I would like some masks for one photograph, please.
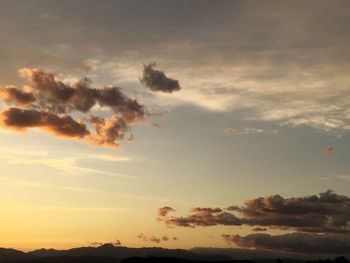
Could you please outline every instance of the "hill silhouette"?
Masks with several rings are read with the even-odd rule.
[[[220,263],[279,263],[304,263],[308,262],[319,263],[349,263],[345,257],[338,257],[333,261],[324,257],[317,261],[312,258],[307,259],[305,255],[303,259],[295,257],[294,259],[292,254],[274,254],[270,252],[242,250],[241,249],[195,248],[190,250],[180,249],[169,249],[157,247],[129,248],[130,247],[115,246],[111,244],[105,244],[98,247],[81,247],[64,250],[48,249],[40,249],[28,252],[24,252],[14,249],[0,248],[0,262],[13,263],[81,263],[164,263],[196,263],[209,262]],[[278,262],[276,258],[282,258]]]

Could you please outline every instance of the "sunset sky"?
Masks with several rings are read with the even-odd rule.
[[[254,239],[254,235],[263,235],[267,240],[286,237],[290,241],[296,232],[304,238],[350,240],[350,113],[350,1],[281,1],[131,0],[76,0],[28,0],[24,1],[0,0],[0,236],[0,246],[29,250],[43,247],[65,248],[120,241],[122,245],[131,247],[158,246],[170,248],[229,247],[280,249]]]

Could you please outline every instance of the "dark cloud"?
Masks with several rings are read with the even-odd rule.
[[[227,242],[234,244],[239,247],[246,248],[264,249],[281,251],[285,252],[302,253],[331,254],[348,254],[350,250],[350,236],[342,234],[323,234],[297,233],[292,233],[281,235],[275,235],[263,234],[252,234],[245,236],[224,234],[223,237]]]
[[[95,144],[115,147],[119,145],[117,141],[126,140],[131,140],[133,136],[130,130],[130,125],[143,121],[146,115],[144,106],[136,100],[129,97],[118,87],[105,87],[98,89],[92,87],[92,83],[89,79],[84,78],[77,82],[71,83],[66,83],[59,80],[55,74],[46,72],[36,69],[23,68],[19,71],[21,75],[29,81],[30,86],[20,89],[13,87],[6,87],[0,88],[0,95],[7,103],[22,107],[24,108],[9,108],[1,113],[2,123],[4,127],[20,130],[25,130],[28,128],[39,128],[61,136],[82,138]],[[95,116],[90,113],[92,109],[96,105],[109,108],[109,117],[101,117]],[[76,121],[71,114],[74,111],[90,115],[80,120]]]
[[[184,217],[171,217],[163,216],[160,220],[164,221],[167,225],[172,226],[194,227],[199,226],[204,226],[227,225],[241,225],[241,220],[234,215],[230,213],[224,212],[219,208],[193,208],[188,216]]]
[[[110,242],[106,243],[102,242],[88,242],[93,246],[101,246],[106,244],[110,244],[116,247],[117,246],[121,246],[122,244],[120,240],[118,239],[117,238],[114,242]]]
[[[218,208],[210,208],[204,207],[206,208],[197,207],[196,208],[192,208],[191,211],[192,212],[194,213],[198,212],[213,213],[221,213],[222,211],[222,209]]]
[[[142,241],[149,242],[160,243],[161,239],[153,236],[152,237],[148,237],[141,233],[142,234],[137,235],[137,238],[141,239]]]
[[[279,195],[274,195],[265,197],[261,197],[251,200],[246,201],[244,206],[237,210],[243,215],[243,223],[253,225],[278,227],[285,228],[291,228],[298,231],[309,232],[332,232],[337,233],[346,232],[350,232],[350,227],[348,222],[350,222],[350,198],[337,194],[329,190],[325,192],[315,195],[304,197],[300,197],[284,198]]]
[[[0,97],[2,98],[6,101],[10,103],[13,103],[17,105],[27,105],[33,103],[36,99],[33,93],[29,91],[24,91],[24,90],[13,87],[0,87]]]
[[[163,207],[158,209],[158,215],[163,217],[165,216],[170,212],[176,211],[171,207],[169,206],[165,206]]]
[[[58,115],[52,112],[39,111],[26,109],[10,108],[3,111],[0,116],[3,126],[14,129],[21,130],[25,130],[28,128],[34,128],[36,127],[41,129],[46,130],[59,136],[73,137],[77,137],[81,138],[85,137],[90,134],[85,124],[81,122],[74,120],[71,116],[67,115]]]
[[[174,91],[179,91],[181,88],[179,84],[178,80],[172,79],[167,77],[163,71],[155,70],[156,63],[150,63],[152,64],[144,65],[143,75],[141,79],[140,77],[140,82],[145,86],[149,88],[152,91],[160,91],[164,92],[171,93]]]
[[[252,231],[261,232],[267,231],[269,229],[261,227],[260,227],[256,227],[252,229]]]
[[[173,240],[171,241],[176,241],[177,239],[177,237],[173,237],[171,238],[165,235],[164,235],[160,238],[153,236],[149,237],[141,233],[142,234],[137,235],[137,239],[138,238],[143,241],[148,242],[152,242],[157,243],[170,241]]]
[[[121,246],[122,244],[120,240],[118,239],[117,239],[113,242],[110,243],[114,246]]]
[[[339,195],[330,190],[313,196],[285,198],[279,195],[275,195],[264,197],[259,197],[245,202],[244,206],[231,206],[226,209],[230,212],[223,211],[219,208],[196,208],[192,209],[189,215],[177,217],[171,216],[164,216],[160,219],[170,226],[180,226],[189,227],[204,226],[227,225],[247,225],[259,227],[267,227],[285,229],[290,229],[295,231],[321,233],[350,233],[350,200],[347,196]],[[240,216],[235,215],[234,213],[240,214]]]
[[[58,112],[80,111],[85,113],[91,110],[92,107],[98,103],[102,107],[109,107],[113,112],[122,116],[129,121],[133,121],[143,118],[145,114],[144,107],[135,100],[130,98],[123,93],[119,87],[105,87],[98,89],[91,87],[92,82],[88,78],[84,78],[77,82],[70,84],[59,81],[53,73],[49,73],[34,69],[24,68],[20,70],[21,75],[30,81],[34,90],[38,91],[38,99],[40,102],[40,106]]]

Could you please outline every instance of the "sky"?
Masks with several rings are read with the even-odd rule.
[[[333,244],[326,253],[342,253],[349,250],[350,230],[350,172],[349,168],[350,140],[350,50],[350,3],[346,1],[232,1],[180,0],[168,1],[152,0],[104,1],[32,0],[22,1],[0,0],[0,208],[0,246],[29,250],[43,247],[65,248],[100,244],[110,242],[132,247],[157,246],[172,248],[215,247],[254,248],[297,253],[322,253],[324,244]]]

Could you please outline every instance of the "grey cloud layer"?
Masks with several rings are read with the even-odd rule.
[[[350,235],[334,235],[326,234],[326,235],[302,233],[291,233],[289,234],[280,235],[258,234],[252,234],[245,236],[224,234],[223,237],[227,242],[231,243],[243,248],[267,249],[270,250],[287,252],[300,253],[333,254],[348,254],[350,250]]]
[[[135,83],[139,74],[130,77],[132,71],[139,71],[139,61],[157,60],[170,70],[187,90],[170,98],[152,101],[153,103],[174,106],[189,103],[216,111],[248,110],[248,118],[269,121],[296,126],[305,125],[328,131],[350,131],[349,84],[350,33],[347,26],[350,22],[349,1],[288,1],[282,4],[271,1],[223,1],[218,5],[210,1],[179,1],[182,4],[168,3],[164,5],[157,1],[149,3],[138,2],[138,12],[133,1],[127,3],[109,2],[102,6],[92,1],[88,6],[78,0],[74,5],[85,15],[77,16],[66,3],[43,4],[27,1],[16,5],[10,4],[0,10],[0,17],[6,19],[0,26],[4,41],[0,41],[0,56],[5,66],[0,65],[1,76],[9,76],[9,66],[34,64],[38,61],[46,67],[59,67],[58,71],[76,69],[86,62],[86,54],[91,54],[90,61],[98,59],[112,61],[99,68],[90,65],[93,73],[103,74],[103,79],[113,79],[116,75],[114,69],[119,65],[129,65],[131,70],[118,74],[119,78]],[[54,15],[56,19],[43,18],[42,13]],[[20,44],[26,41],[28,50]],[[45,29],[33,32],[39,26]],[[64,45],[56,44],[64,39]],[[75,49],[78,43],[80,53]],[[91,34],[99,37],[91,39]],[[27,22],[21,24],[21,18]]]

